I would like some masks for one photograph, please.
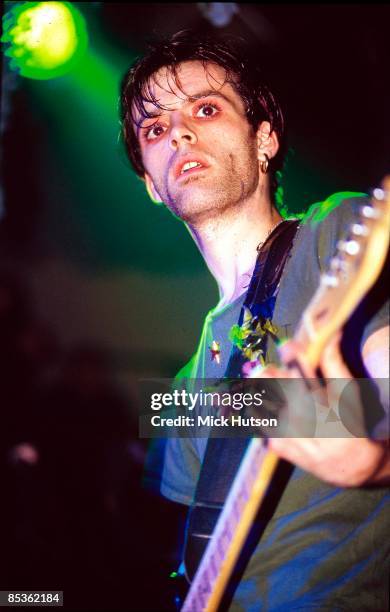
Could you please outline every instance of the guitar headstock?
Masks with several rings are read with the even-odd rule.
[[[332,336],[340,329],[368,291],[375,283],[383,267],[388,253],[390,238],[390,176],[386,176],[381,188],[374,189],[370,203],[362,206],[359,219],[353,223],[344,239],[339,241],[336,252],[326,273],[321,276],[320,286],[304,313],[296,336],[308,349],[308,359],[313,367],[317,366],[322,350]]]

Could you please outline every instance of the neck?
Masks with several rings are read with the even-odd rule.
[[[220,295],[219,308],[232,302],[245,292],[249,284],[256,261],[257,255],[256,249],[260,242],[264,242],[271,231],[283,219],[272,204],[270,198],[259,200],[251,199],[239,206],[229,208],[195,225],[190,225],[189,229],[211,273],[217,281]]]

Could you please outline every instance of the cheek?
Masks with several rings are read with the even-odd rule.
[[[144,151],[143,156],[143,161],[145,169],[155,182],[159,182],[160,177],[164,174],[164,169],[166,168],[166,164],[164,162],[163,152],[156,147],[153,148],[155,149],[151,150]]]
[[[231,122],[227,122],[220,125],[216,131],[212,133],[205,134],[206,142],[209,146],[213,147],[215,152],[222,149],[226,152],[232,153],[234,157],[239,154],[240,158],[243,154],[246,158],[255,154],[257,150],[256,145],[256,138],[249,126],[237,125]]]
[[[235,159],[233,154],[231,152],[229,155],[229,170],[233,172],[235,168]]]

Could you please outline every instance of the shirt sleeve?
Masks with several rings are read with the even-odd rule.
[[[160,490],[162,494],[169,499],[176,502],[188,505],[192,503],[199,474],[201,465],[201,458],[197,447],[196,440],[188,437],[169,438],[166,444]],[[197,363],[196,355],[194,355],[190,361],[182,368],[176,376],[173,385],[174,388],[179,389],[184,388],[187,381],[195,376]]]

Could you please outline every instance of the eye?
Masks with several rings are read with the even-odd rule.
[[[195,116],[198,117],[208,118],[213,116],[218,113],[220,109],[215,105],[210,103],[203,103],[197,110]]]
[[[164,128],[161,124],[157,123],[155,123],[151,125],[144,128],[144,138],[147,140],[153,140],[157,138],[162,134],[164,133],[166,128]]]

